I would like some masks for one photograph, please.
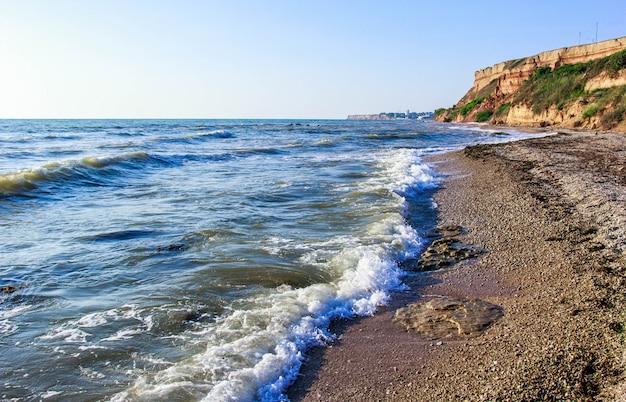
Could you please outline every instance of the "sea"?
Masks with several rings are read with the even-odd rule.
[[[374,314],[395,292],[408,291],[405,279],[411,272],[410,266],[427,244],[425,236],[436,208],[431,196],[445,178],[422,157],[475,144],[511,141],[531,136],[512,130],[420,120],[363,121],[339,120],[0,120],[0,400],[41,401],[287,401],[286,390],[296,379],[308,347],[331,344],[335,336],[328,328],[333,320]]]

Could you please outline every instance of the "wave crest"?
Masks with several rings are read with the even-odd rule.
[[[86,157],[79,160],[70,160],[62,162],[49,162],[39,167],[7,173],[0,175],[0,195],[7,197],[24,193],[35,190],[41,186],[47,184],[62,182],[80,184],[86,182],[98,182],[103,180],[103,176],[101,170],[111,166],[134,164],[141,163],[151,157],[148,154],[141,151],[112,156]]]

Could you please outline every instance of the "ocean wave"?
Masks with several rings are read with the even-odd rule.
[[[413,197],[427,189],[435,188],[439,185],[440,179],[432,168],[421,160],[421,155],[424,154],[423,150],[401,148],[390,151],[385,151],[379,157],[377,163],[377,174],[371,175],[359,188],[348,195],[348,198],[357,198],[366,196],[368,194],[375,196],[380,196],[386,192],[395,194],[401,197],[403,201],[407,198]]]
[[[210,139],[212,138],[225,139],[234,138],[236,137],[234,133],[224,130],[211,130],[213,131],[200,132],[191,136],[190,137],[190,138],[197,139],[201,139],[206,138]]]
[[[13,143],[25,143],[37,141],[46,142],[51,140],[64,141],[72,141],[80,139],[80,136],[73,134],[54,133],[50,134],[43,134],[39,132],[27,132],[18,134],[6,136],[0,139],[0,142]]]
[[[103,168],[111,165],[133,161],[146,160],[150,158],[150,157],[147,153],[140,151],[136,152],[128,153],[112,156],[86,157],[81,160],[85,165],[96,168]]]
[[[247,149],[243,149],[234,151],[233,154],[239,156],[243,157],[247,156],[266,155],[279,155],[287,152],[277,148],[249,148]]]
[[[82,184],[86,183],[97,184],[106,182],[104,169],[113,166],[126,166],[145,163],[151,157],[146,153],[141,151],[112,156],[86,157],[79,160],[70,160],[62,162],[48,162],[40,167],[0,174],[0,195],[5,197],[32,191],[45,184],[62,182],[65,184],[69,183]]]
[[[221,129],[217,130],[211,130],[207,131],[201,130],[194,130],[195,132],[183,135],[170,136],[162,137],[156,137],[152,138],[153,141],[174,144],[178,143],[185,144],[197,143],[208,140],[221,139],[229,139],[236,138],[235,134],[226,130]]]
[[[273,401],[286,399],[283,394],[298,375],[305,350],[314,345],[326,345],[335,338],[327,329],[333,319],[373,315],[379,306],[388,303],[390,291],[404,288],[402,278],[404,274],[398,263],[415,257],[423,247],[423,242],[414,229],[407,224],[403,214],[406,198],[423,189],[436,185],[436,179],[419,157],[417,151],[408,149],[378,154],[378,171],[366,184],[368,190],[380,194],[390,212],[380,215],[355,235],[341,236],[318,242],[303,243],[280,237],[272,237],[262,244],[263,249],[272,254],[279,254],[297,247],[302,253],[300,263],[315,266],[318,270],[328,272],[330,279],[298,288],[285,284],[272,288],[260,288],[254,296],[235,302],[210,324],[184,334],[187,339],[200,340],[206,345],[202,351],[159,371],[141,373],[130,388],[114,396],[112,401],[166,399],[182,395],[201,400]]]
[[[141,238],[145,238],[155,236],[158,232],[151,230],[119,230],[121,231],[106,232],[84,237],[79,238],[79,240],[90,242],[104,241],[107,242],[117,242],[127,240],[131,240]]]
[[[317,146],[324,147],[332,147],[336,145],[335,141],[329,138],[325,138],[320,140],[316,143]]]

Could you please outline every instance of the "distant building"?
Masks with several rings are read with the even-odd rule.
[[[371,114],[369,115],[366,114],[362,115],[349,115],[347,120],[385,120],[406,119],[421,120],[426,119],[430,119],[434,118],[434,112],[411,112],[408,109],[406,113],[392,113],[394,112],[386,113]]]

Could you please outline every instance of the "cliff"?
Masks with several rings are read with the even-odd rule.
[[[475,72],[474,85],[453,108],[436,110],[436,120],[461,122],[476,121],[486,121],[497,124],[575,127],[626,130],[626,101],[623,96],[626,89],[626,37],[590,44],[564,48],[540,53],[534,56],[504,62]]]

